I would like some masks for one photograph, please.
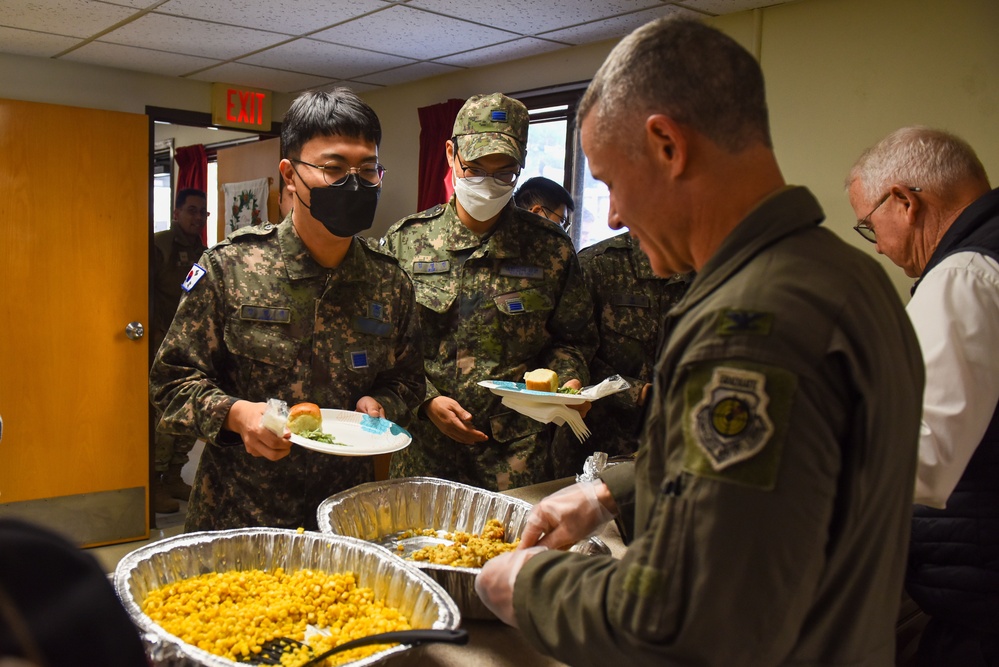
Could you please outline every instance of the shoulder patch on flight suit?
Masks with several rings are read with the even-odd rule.
[[[727,336],[737,334],[769,335],[774,319],[774,314],[766,312],[732,309],[724,309],[718,312],[715,326],[717,335]]]
[[[684,469],[698,476],[746,485],[763,490],[771,490],[775,487],[797,379],[795,375],[782,368],[743,361],[727,360],[701,363],[691,368],[684,389]]]

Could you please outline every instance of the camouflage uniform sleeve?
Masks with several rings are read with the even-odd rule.
[[[221,367],[225,360],[222,344],[224,331],[224,311],[221,270],[211,255],[205,253],[198,262],[206,270],[205,274],[181,300],[177,313],[155,357],[150,373],[150,399],[161,415],[157,427],[161,432],[205,438],[209,442],[218,441],[227,413],[237,399],[226,394],[217,384]]]
[[[549,348],[541,355],[540,366],[555,370],[561,382],[577,378],[584,386],[590,381],[589,364],[597,348],[598,336],[593,314],[594,308],[589,289],[585,285],[578,260],[573,251],[566,264],[566,273],[563,288],[548,325],[553,341]]]
[[[424,373],[422,345],[422,332],[419,321],[419,315],[415,300],[415,291],[410,278],[401,271],[399,303],[400,318],[396,325],[399,334],[396,342],[395,363],[391,369],[378,374],[371,396],[380,402],[385,410],[387,418],[403,426],[407,426],[411,413],[423,403],[426,392],[426,383]]]

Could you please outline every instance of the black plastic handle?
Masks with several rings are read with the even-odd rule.
[[[301,667],[319,664],[328,657],[337,653],[362,646],[387,643],[404,643],[416,646],[424,643],[441,642],[463,645],[468,643],[468,632],[463,629],[410,629],[383,633],[371,635],[343,643],[307,661]]]

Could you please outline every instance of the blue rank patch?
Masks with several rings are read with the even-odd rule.
[[[206,269],[195,262],[190,270],[181,286],[185,292],[190,292],[198,282],[206,273]]]
[[[366,368],[368,367],[367,352],[363,350],[359,351],[350,352],[351,367],[356,370]]]
[[[418,274],[425,274],[446,273],[450,271],[450,264],[449,260],[443,260],[439,261],[413,261],[413,273]]]
[[[534,279],[541,279],[545,276],[542,268],[538,266],[528,266],[504,264],[500,269],[500,275],[510,277]]]
[[[239,316],[239,320],[281,323],[290,323],[291,319],[290,314],[290,309],[286,307],[271,307],[244,304],[240,306]]]
[[[498,122],[507,122],[507,112],[504,110],[492,110],[490,114],[490,120]]]
[[[384,321],[384,308],[382,304],[375,303],[373,302],[369,302],[368,307],[368,318],[380,321]]]

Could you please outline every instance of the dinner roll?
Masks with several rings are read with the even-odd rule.
[[[299,403],[290,408],[287,422],[287,426],[291,433],[298,434],[309,431],[319,430],[322,426],[322,416],[318,405],[311,403]]]

